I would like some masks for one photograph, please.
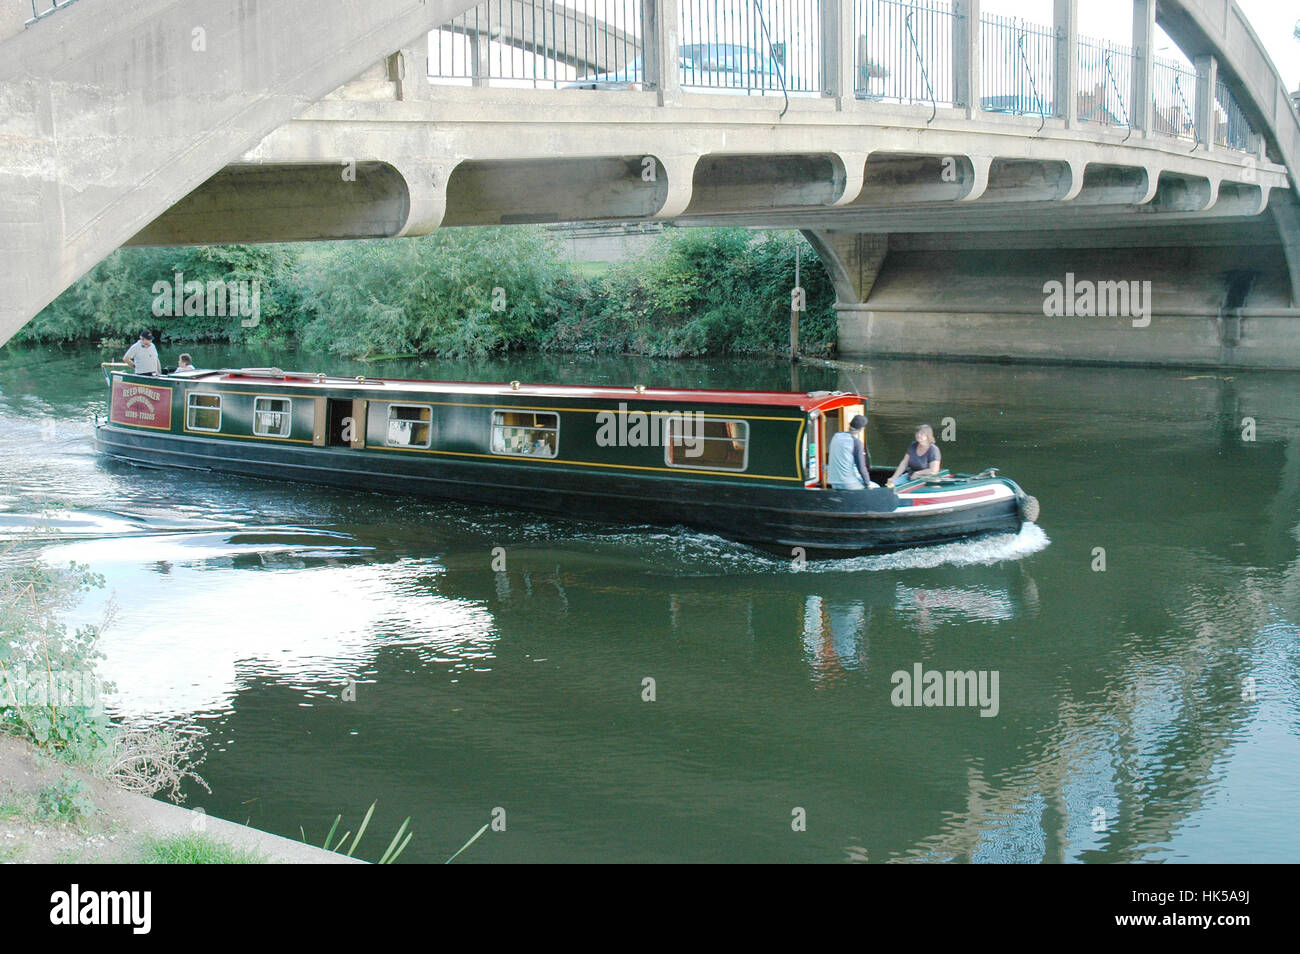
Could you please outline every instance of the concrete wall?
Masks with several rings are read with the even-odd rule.
[[[65,287],[268,134],[353,77],[469,6],[469,0],[277,0],[260,4],[242,0],[82,0],[0,41],[0,256],[0,345]],[[5,25],[14,23],[11,0],[5,0]]]
[[[916,355],[1008,359],[1300,369],[1300,312],[1290,307],[1290,284],[1285,257],[1276,243],[1256,244],[1257,232],[1224,227],[1203,231],[1201,244],[1191,245],[1171,234],[1169,244],[1152,246],[1153,236],[1144,233],[1058,235],[1062,248],[1045,248],[1028,237],[1003,235],[995,244],[985,236],[968,236],[963,242],[935,236],[891,236],[890,248],[867,302],[839,308],[840,352],[857,356]],[[1144,327],[1134,327],[1135,316],[1045,316],[1046,282],[1066,282],[1068,272],[1081,282],[1150,282],[1151,321]],[[1241,310],[1232,308],[1230,290],[1247,274],[1250,291]]]

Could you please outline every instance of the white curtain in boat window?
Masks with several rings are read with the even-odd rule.
[[[292,428],[291,400],[282,398],[258,397],[254,401],[253,433],[258,436],[275,437],[289,437]]]

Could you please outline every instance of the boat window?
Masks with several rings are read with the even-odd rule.
[[[221,427],[222,411],[222,398],[220,394],[196,392],[189,392],[187,396],[187,418],[186,425],[188,429],[199,431],[219,431]]]
[[[737,420],[703,419],[686,414],[683,418],[669,417],[666,422],[665,458],[669,467],[738,471],[744,471],[747,467],[748,435],[748,422]]]
[[[292,421],[290,399],[263,397],[256,397],[254,404],[253,431],[256,436],[289,437]]]
[[[388,409],[388,424],[386,442],[388,446],[429,448],[431,444],[431,433],[432,407],[427,405],[389,404]]]
[[[558,414],[547,412],[495,410],[492,415],[492,453],[548,458],[553,458],[557,455],[559,422]]]

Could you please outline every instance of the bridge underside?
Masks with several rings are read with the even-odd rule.
[[[1262,157],[1202,149],[1190,154],[1184,142],[1099,137],[1050,126],[1035,138],[1039,121],[1008,117],[999,136],[954,114],[923,125],[910,113],[827,112],[820,102],[793,103],[783,124],[773,129],[773,102],[710,110],[711,98],[692,104],[691,125],[647,101],[653,94],[552,93],[545,100],[527,91],[458,90],[455,97],[435,91],[417,101],[377,101],[374,79],[343,88],[227,167],[135,236],[136,245],[397,237],[423,234],[440,227],[533,223],[666,220],[679,224],[801,229],[818,250],[837,288],[841,353],[1300,368],[1300,314],[1293,299],[1300,284],[1300,216],[1285,168]],[[1100,283],[1109,294],[1055,317],[1044,288],[1069,281],[1073,290]],[[520,120],[521,109],[536,103],[532,120]]]

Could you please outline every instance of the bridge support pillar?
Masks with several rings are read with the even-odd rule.
[[[836,308],[850,310],[864,308],[888,254],[889,234],[803,230],[803,234],[817,252],[826,268],[836,290],[837,300]]]
[[[1300,203],[1292,195],[1277,189],[1270,202],[1269,207],[1278,226],[1290,278],[1291,308],[1300,308]]]
[[[968,118],[974,118],[980,110],[982,93],[981,86],[980,40],[981,0],[954,0],[954,11],[957,17],[953,34],[953,72],[956,84],[955,101],[966,108]]]
[[[1141,131],[1144,136],[1152,135],[1154,119],[1154,49],[1157,0],[1133,0],[1133,32],[1132,43],[1135,53],[1132,75],[1131,106],[1131,128]]]
[[[1078,0],[1055,0],[1054,13],[1055,27],[1058,39],[1055,76],[1057,115],[1065,120],[1067,128],[1077,126],[1078,116],[1079,72],[1078,63]]]

